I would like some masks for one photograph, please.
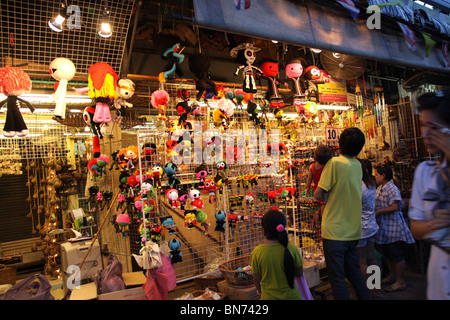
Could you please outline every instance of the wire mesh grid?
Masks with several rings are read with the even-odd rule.
[[[1,46],[2,66],[19,66],[25,70],[34,71],[43,71],[48,72],[48,65],[55,57],[65,57],[73,61],[79,73],[87,73],[90,65],[97,62],[102,61],[111,65],[115,71],[119,74],[131,16],[134,9],[134,1],[111,0],[107,1],[92,1],[74,0],[70,2],[67,12],[68,16],[63,25],[65,29],[61,32],[53,32],[48,25],[48,21],[54,18],[59,13],[61,1],[18,1],[6,0],[1,2],[2,27],[0,36],[1,40]],[[102,38],[98,34],[101,23],[103,9],[106,4],[110,12],[110,20],[112,36],[108,38]]]

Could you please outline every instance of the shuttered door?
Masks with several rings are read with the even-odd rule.
[[[0,243],[31,238],[32,224],[32,220],[26,217],[30,210],[29,203],[25,202],[28,195],[28,188],[26,187],[27,177],[26,171],[21,175],[3,175],[0,179]]]

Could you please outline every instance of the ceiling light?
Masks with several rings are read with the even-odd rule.
[[[112,34],[109,21],[109,15],[110,13],[106,6],[105,6],[103,11],[103,15],[101,24],[101,28],[98,32],[98,34],[102,37],[107,38],[111,36]]]
[[[52,20],[54,21],[49,20],[48,23],[49,26],[53,31],[58,32],[62,32],[63,30],[63,26],[62,26],[67,16],[66,12],[67,8],[67,7],[66,3],[62,2],[60,4],[60,12],[57,16],[57,17]]]
[[[336,105],[317,105],[317,108],[320,110],[347,110],[351,108],[350,106]]]
[[[320,53],[322,50],[321,49],[311,48],[311,51],[315,53]]]

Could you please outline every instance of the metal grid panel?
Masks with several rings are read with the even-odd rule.
[[[39,1],[3,0],[1,4],[2,26],[0,36],[1,42],[0,47],[2,59],[1,66],[10,65],[20,65],[24,70],[33,71],[43,71],[48,72],[48,65],[55,57],[65,57],[73,61],[79,73],[87,73],[90,65],[101,61],[110,64],[116,72],[120,73],[123,52],[126,40],[130,20],[135,2],[131,0],[107,0],[107,5],[110,10],[110,22],[113,35],[108,38],[102,38],[97,33],[100,27],[104,1],[73,0],[69,5],[76,5],[80,10],[80,28],[68,28],[66,22],[70,19],[75,19],[76,15],[74,12],[65,22],[63,32],[54,32],[48,26],[47,22],[58,14],[60,1]],[[13,41],[14,47],[11,46],[11,38]],[[13,63],[10,58],[14,57]]]

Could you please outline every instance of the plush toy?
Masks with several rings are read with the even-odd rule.
[[[287,62],[285,69],[286,76],[293,81],[295,92],[293,99],[293,105],[298,106],[301,102],[301,101],[306,96],[302,93],[305,91],[306,87],[305,81],[301,77],[303,73],[303,65],[307,63],[301,60],[304,60],[300,58],[296,58],[291,60]]]
[[[310,100],[314,101],[318,103],[319,101],[319,94],[318,89],[316,84],[320,82],[321,78],[321,73],[319,68],[315,66],[310,66],[306,68],[305,67],[304,76],[304,77],[308,84],[308,100]]]
[[[4,128],[3,129],[3,135],[6,137],[13,137],[16,135],[20,137],[26,136],[28,133],[28,129],[19,110],[21,104],[26,105],[33,113],[35,109],[28,101],[19,98],[20,95],[31,91],[32,85],[31,79],[29,77],[23,70],[15,67],[7,67],[0,69],[0,92],[6,95],[7,97],[4,101],[0,102],[0,108],[6,104],[7,110]]]
[[[161,227],[159,224],[155,223],[151,225],[150,231],[150,235],[151,239],[153,242],[157,242],[160,240],[161,236]]]
[[[155,143],[144,143],[143,147],[142,148],[144,156],[143,157],[144,167],[146,168],[152,165],[152,164],[155,160],[157,147]]]
[[[168,245],[170,250],[169,256],[171,259],[171,263],[174,264],[178,262],[182,262],[182,253],[183,252],[179,251],[181,245],[179,241],[177,239],[174,239],[170,240]]]
[[[232,229],[236,228],[237,216],[234,211],[233,209],[229,209],[230,212],[227,217],[228,221],[228,224],[231,229]]]
[[[263,72],[258,68],[252,65],[254,64],[256,58],[256,54],[261,48],[254,47],[253,44],[248,43],[244,43],[235,47],[230,51],[230,55],[234,58],[236,58],[237,62],[241,64],[235,71],[234,75],[237,76],[242,68],[243,70],[243,76],[244,80],[243,89],[244,92],[256,93],[257,89],[255,79],[255,73],[260,76]]]
[[[213,111],[213,118],[216,123],[221,123],[225,131],[228,127],[228,120],[234,113],[235,104],[229,99],[225,98],[221,98],[218,102],[217,104],[217,108]]]
[[[76,70],[75,66],[71,60],[64,58],[55,58],[50,64],[49,69],[50,75],[60,83],[55,82],[55,93],[53,97],[56,103],[54,112],[55,116],[59,119],[65,119],[66,107],[66,97],[68,81],[70,81],[75,76]]]
[[[252,208],[253,205],[255,200],[255,196],[251,193],[247,192],[244,199],[245,199],[247,206],[249,206],[249,208]]]
[[[166,164],[163,169],[168,179],[166,185],[169,185],[173,187],[181,183],[180,182],[176,177],[175,178],[177,168],[176,164],[172,163],[166,163]]]
[[[262,70],[263,74],[263,78],[267,79],[268,83],[268,97],[269,103],[271,108],[283,108],[285,105],[283,99],[278,90],[278,87],[281,82],[281,80],[277,78],[279,71],[279,67],[277,62],[273,60],[266,59],[261,65],[260,69]],[[287,84],[284,85],[287,87]]]
[[[218,96],[218,92],[216,84],[210,79],[209,70],[211,63],[207,54],[203,53],[197,53],[189,56],[189,70],[197,77],[195,84],[198,92],[196,97],[198,101],[209,86],[210,87],[214,96]]]
[[[114,106],[115,108],[119,113],[122,108],[132,108],[133,104],[127,102],[126,100],[130,99],[134,94],[135,90],[135,85],[133,81],[129,79],[120,79],[117,84],[118,89],[117,92],[117,96],[118,96],[114,101]]]
[[[157,184],[159,189],[160,187],[161,189],[161,181],[163,174],[163,169],[160,165],[156,165],[151,168],[151,172],[153,179],[153,185],[155,188]]]
[[[218,186],[217,188],[213,179],[209,179],[205,181],[205,190],[202,192],[207,193],[208,193],[209,197],[209,202],[210,204],[214,202],[215,203],[217,199],[216,198],[216,191],[219,190]]]
[[[181,101],[177,103],[176,108],[177,111],[179,116],[178,125],[181,130],[181,128],[188,129],[192,129],[191,123],[187,122],[188,116],[188,115],[191,111],[191,109],[187,101]]]
[[[208,172],[206,167],[204,164],[200,164],[195,170],[196,175],[200,182],[198,186],[198,188],[202,189],[205,187],[204,182],[205,179],[208,174]]]
[[[126,163],[127,161],[127,167],[126,165],[127,170],[136,168],[135,167],[134,163],[138,158],[138,147],[136,146],[130,146],[126,148],[125,157]]]
[[[190,211],[186,211],[185,214],[184,219],[185,217],[184,223],[185,227],[189,230],[193,229],[197,224],[197,219],[195,214],[195,210],[188,210]]]
[[[226,222],[225,223],[226,216],[225,212],[220,210],[215,213],[216,223],[215,231],[223,232],[225,231],[224,227]]]
[[[99,123],[107,123],[111,121],[111,116],[109,108],[109,104],[113,104],[113,100],[117,98],[116,87],[118,80],[118,76],[109,64],[103,62],[99,62],[90,66],[88,70],[89,75],[88,78],[88,85],[89,89],[88,94],[90,98],[94,100],[95,104],[95,111],[93,121]]]
[[[203,211],[197,210],[195,214],[197,221],[198,224],[199,222],[204,229],[205,231],[205,234],[208,234],[209,228],[209,224],[207,221],[207,214]]]
[[[249,119],[254,122],[254,123],[256,126],[260,125],[260,119],[258,118],[257,105],[257,104],[252,101],[249,101],[247,105],[247,112],[249,115]]]
[[[278,128],[283,128],[282,117],[283,119],[283,110],[282,110],[278,108],[275,108],[273,112],[275,117],[277,120],[277,124]]]
[[[189,198],[189,191],[186,189],[184,188],[180,190],[178,194],[179,194],[179,196],[178,200],[180,204],[180,210],[181,212],[185,212],[185,205]]]
[[[141,182],[140,187],[141,185],[141,190],[139,193],[139,194],[141,197],[141,199],[146,200],[154,195],[155,195],[155,193],[152,181],[151,179],[148,179]]]
[[[169,48],[164,51],[161,57],[162,59],[168,61],[162,73],[160,73],[158,78],[160,83],[165,83],[168,78],[175,73],[181,78],[182,78],[184,74],[180,64],[184,61],[184,55],[180,53],[185,49],[180,47],[180,43],[177,43],[170,48]]]
[[[179,208],[180,205],[178,201],[179,196],[177,190],[173,188],[169,188],[171,189],[167,189],[165,192],[166,197],[169,203],[173,209]]]
[[[168,216],[170,217],[161,218],[162,224],[167,231],[168,231],[169,235],[174,235],[176,234],[176,230],[174,229],[178,226],[175,223],[175,222],[172,217]]]
[[[191,205],[194,210],[197,209],[202,209],[203,207],[203,201],[201,197],[200,191],[196,189],[193,189],[189,191],[189,197],[191,200]]]
[[[116,221],[117,225],[118,224],[120,232],[122,233],[122,237],[125,238],[126,238],[126,232],[128,227],[130,223],[130,219],[127,213],[121,213],[117,216]],[[120,212],[123,210],[119,209]]]
[[[88,169],[91,173],[92,175],[92,179],[98,179],[102,177],[102,176],[106,174],[106,170],[105,168],[109,163],[109,157],[105,155],[101,155],[97,158],[94,158],[89,161],[88,165]]]
[[[202,117],[206,115],[202,113],[201,108],[199,104],[194,102],[191,107],[192,113],[192,114],[195,118],[195,120],[199,121],[201,118]]]
[[[159,112],[158,119],[163,121],[167,120],[166,116],[166,112],[167,104],[168,103],[170,99],[169,95],[165,90],[161,89],[154,91],[151,96],[151,105],[155,108],[159,109]]]

